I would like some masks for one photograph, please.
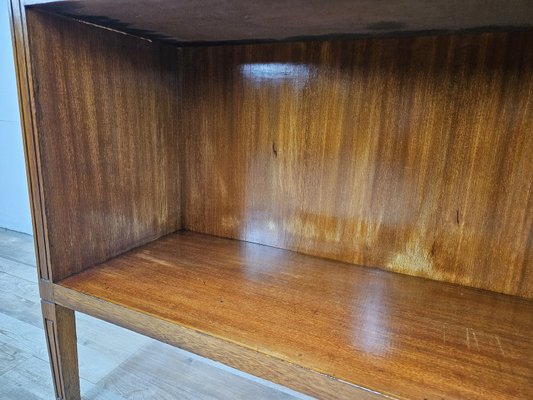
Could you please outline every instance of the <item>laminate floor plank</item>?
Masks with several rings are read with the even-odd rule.
[[[1,398],[7,398],[26,399],[21,395],[30,396],[30,398],[49,399],[53,398],[53,392],[52,377],[50,371],[50,367],[48,362],[31,356],[30,358],[0,377],[0,385],[10,385],[19,389],[18,393],[13,389],[14,394],[21,397],[0,397]],[[95,385],[81,377],[80,382],[82,393],[95,393],[91,396],[84,395],[84,399],[101,398],[121,400],[118,395],[113,396],[109,396],[109,392],[102,389],[99,390]],[[100,392],[107,392],[105,397],[97,397],[95,395]],[[19,390],[24,387],[24,392]],[[105,393],[100,393],[101,396]]]
[[[24,352],[8,343],[2,343],[0,346],[0,375],[4,374],[24,361],[29,357]]]
[[[10,294],[16,294],[21,297],[32,301],[39,300],[39,291],[37,286],[35,283],[19,277],[2,272],[0,272],[0,286],[5,293]]]
[[[256,382],[246,380],[241,376],[231,374],[217,367],[215,363],[208,363],[199,357],[159,342],[154,342],[141,349],[99,383],[105,388],[112,388],[127,398],[172,400],[173,399],[225,399],[252,399],[257,398],[286,400],[293,399],[292,396]],[[155,379],[160,383],[156,386],[151,384]],[[138,395],[139,387],[143,388],[143,393]],[[135,376],[134,382],[130,376]]]
[[[0,375],[0,398],[5,399],[13,399],[36,400],[47,400],[53,398],[53,391],[49,393],[47,397],[36,395],[25,389],[24,384],[20,382],[15,382]]]
[[[38,282],[37,270],[35,265],[28,265],[16,260],[11,260],[0,256],[0,272],[6,273],[10,275],[16,276],[23,279],[36,283]]]
[[[35,268],[36,263],[33,239],[28,240],[31,236],[21,233],[0,228],[0,257],[24,263]]]
[[[42,328],[38,328],[30,324],[11,317],[4,314],[0,314],[0,343],[7,343],[21,349],[28,354],[44,361],[48,361],[48,355]]]

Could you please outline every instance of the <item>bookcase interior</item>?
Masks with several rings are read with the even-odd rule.
[[[533,140],[530,106],[533,79],[532,34],[525,32],[246,45],[175,48],[32,11],[28,16],[38,110],[44,183],[49,221],[69,220],[69,224],[49,223],[50,243],[68,244],[49,249],[55,281],[168,233],[182,229],[269,245],[312,255],[526,297],[533,297],[531,234],[533,215],[530,195]]]
[[[533,308],[533,201],[533,112],[533,33],[525,31],[180,47],[28,8],[27,21],[32,77],[48,247],[42,276],[62,287],[225,340],[267,355],[390,396],[411,397],[424,390],[427,398],[523,395],[531,389]],[[292,383],[266,373],[262,375],[305,392],[305,379]]]

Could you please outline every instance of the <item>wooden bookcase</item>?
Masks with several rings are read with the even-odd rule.
[[[464,1],[451,7],[448,1],[250,1],[26,1],[11,0],[10,7],[44,320],[57,399],[79,399],[74,311],[84,312],[321,399],[453,399],[525,399],[533,393],[533,60],[532,10],[530,1]]]

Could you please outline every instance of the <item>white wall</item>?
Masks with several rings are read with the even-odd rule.
[[[8,9],[7,0],[0,0],[0,227],[31,234],[32,230],[24,160],[16,84]]]

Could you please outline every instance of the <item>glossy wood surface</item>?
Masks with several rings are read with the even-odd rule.
[[[149,0],[76,0],[72,1],[26,0],[26,4],[144,37],[182,44],[229,41],[277,40],[339,36],[397,34],[413,32],[451,32],[468,29],[475,30],[497,30],[532,26],[533,7],[529,0],[464,0],[460,2],[451,2],[447,0],[427,0],[423,1],[407,0],[332,0],[324,1],[290,0],[249,1],[235,0]]]
[[[41,237],[54,244],[48,251],[53,279],[62,278],[178,228],[247,240],[348,262],[526,297],[533,298],[533,204],[531,200],[533,173],[533,114],[528,106],[533,92],[533,33],[515,33],[197,48],[172,49],[109,31],[31,11],[29,24],[35,87],[36,123],[46,216],[50,226]]]
[[[183,221],[184,229],[265,244],[352,263],[531,298],[533,294],[533,107],[533,32],[408,38],[397,38],[262,45],[186,48],[178,51],[182,88],[178,101],[181,112]]]
[[[352,383],[395,396],[417,399],[465,398],[474,399],[525,399],[533,391],[533,303],[526,300],[307,256],[275,248],[186,232],[170,235],[60,282],[61,287],[88,295],[103,306],[110,302],[127,309],[161,319],[257,352],[257,358],[272,357]]]
[[[84,24],[31,11],[27,15],[34,93],[35,120],[42,168],[42,194],[44,198],[52,280],[65,277],[179,228],[180,213],[179,196],[175,96],[177,84],[175,52],[158,45],[122,34],[113,33]]]
[[[363,400],[378,400],[390,397],[303,367],[297,364],[285,361],[277,357],[267,355],[245,347],[228,339],[208,335],[192,328],[187,327],[114,303],[53,283],[55,303],[62,305],[151,337],[226,365],[282,385],[322,400],[354,399]]]
[[[41,297],[58,305],[86,312],[322,398],[377,397],[359,386],[395,396],[413,398],[526,398],[532,391],[532,302],[352,265],[359,264],[533,298],[532,224],[533,146],[531,100],[533,89],[533,36],[531,32],[312,42],[224,47],[174,48],[29,9],[26,30],[24,13],[13,8],[15,37],[33,209],[41,271]],[[190,233],[170,235],[129,253],[122,253],[182,227],[214,235],[239,238],[351,263],[344,264],[273,248]],[[55,379],[72,363],[56,356]],[[102,265],[51,284],[106,260]]]

